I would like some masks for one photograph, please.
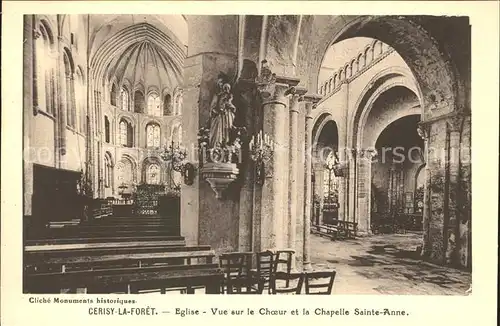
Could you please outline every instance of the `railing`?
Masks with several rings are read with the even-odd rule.
[[[327,95],[332,95],[338,91],[343,83],[349,83],[386,57],[395,50],[390,47],[381,41],[376,40],[367,46],[358,55],[350,60],[327,80],[321,84],[318,91],[320,95],[324,96],[323,101]]]

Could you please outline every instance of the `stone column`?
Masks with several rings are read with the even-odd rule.
[[[445,232],[448,207],[446,198],[447,168],[447,144],[446,119],[438,119],[431,121],[425,121],[420,123],[421,129],[425,129],[428,134],[427,140],[426,179],[424,199],[428,208],[424,207],[424,239],[423,255],[433,262],[440,264],[445,263],[445,257],[447,241]]]
[[[312,191],[313,215],[313,219],[316,224],[323,225],[323,218],[324,196],[324,185],[328,176],[328,171],[321,162],[319,159],[318,161],[314,163],[312,168],[315,179],[314,185],[314,189]],[[315,196],[319,199],[319,204],[318,202],[319,208],[316,213]]]
[[[457,115],[448,119],[447,122],[449,133],[449,152],[448,156],[449,180],[448,214],[449,214],[446,232],[447,236],[447,240],[446,263],[450,264],[459,262],[458,252],[459,230],[458,202],[459,182],[460,160],[460,137],[464,119],[461,115]]]
[[[262,189],[261,242],[262,249],[277,248],[284,248],[288,242],[288,224],[287,220],[288,216],[288,207],[289,155],[288,145],[289,137],[289,125],[288,100],[287,96],[290,88],[298,83],[298,80],[278,76],[273,94],[263,99],[263,134],[271,138],[273,145],[273,154],[269,162],[265,163],[265,173],[266,177]]]
[[[57,142],[58,144],[57,152],[55,156],[56,162],[56,167],[63,168],[62,164],[64,159],[63,156],[67,155],[66,154],[66,142],[67,106],[67,102],[66,77],[63,56],[62,37],[58,37],[58,50],[57,71],[56,75],[60,78],[56,78],[57,82],[57,89],[58,97],[56,101],[56,105],[55,114],[58,132]]]
[[[421,254],[423,257],[428,256],[429,252],[429,195],[428,185],[430,184],[430,177],[428,159],[429,159],[428,138],[429,134],[428,127],[422,124],[418,124],[417,131],[419,135],[424,141],[424,159],[426,163],[424,170],[424,180],[423,217],[423,244]]]
[[[346,171],[343,167],[346,163],[346,154],[344,149],[342,146],[342,150],[339,150],[339,162],[343,170],[341,171],[342,175],[339,179],[338,200],[339,200],[338,215],[338,219],[341,220],[346,220],[347,209],[346,208],[346,200],[345,196],[346,192],[346,185],[347,187],[346,181],[347,175],[345,175]]]
[[[312,114],[313,106],[319,101],[321,97],[317,95],[312,94],[304,96],[306,103],[305,138],[305,185],[304,214],[303,232],[304,236],[303,247],[303,270],[311,270],[310,251],[310,230],[312,206],[312,187],[311,183],[312,169],[312,140],[313,118]]]
[[[23,133],[24,151],[23,155],[24,161],[23,170],[24,198],[24,210],[23,215],[30,216],[32,212],[33,178],[33,161],[37,154],[30,146],[31,134],[31,127],[36,104],[34,100],[35,98],[36,81],[34,79],[35,55],[34,51],[35,47],[35,37],[37,36],[34,30],[34,15],[23,15],[24,22],[23,45],[23,121]]]
[[[370,233],[371,229],[370,225],[371,203],[371,168],[372,160],[376,152],[370,149],[362,149],[358,151],[357,162],[358,166],[357,173],[357,188],[356,193],[357,205],[356,214],[358,225],[358,229],[361,234],[366,233]]]
[[[348,183],[347,192],[348,208],[347,219],[345,220],[352,222],[356,222],[356,190],[357,186],[356,182],[357,158],[357,151],[354,149],[350,149],[348,152],[349,156],[348,161],[348,173],[347,178],[349,178]]]
[[[289,153],[289,181],[288,214],[288,247],[292,248],[296,248],[297,216],[300,216],[297,203],[298,199],[298,179],[299,157],[298,146],[299,142],[298,123],[298,119],[300,108],[300,102],[301,98],[305,93],[307,89],[299,88],[301,89],[295,88],[295,89],[290,102],[290,116]],[[296,269],[296,261],[292,260],[292,268]],[[300,238],[298,243],[302,243]]]

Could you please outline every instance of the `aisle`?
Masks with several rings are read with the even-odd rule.
[[[472,278],[470,273],[452,268],[435,265],[419,260],[415,250],[420,243],[421,235],[416,233],[381,235],[361,238],[354,240],[334,242],[311,234],[311,258],[314,269],[333,268],[337,269],[337,277],[334,287],[334,294],[402,294],[423,295],[427,294],[436,295],[464,295],[469,288]]]

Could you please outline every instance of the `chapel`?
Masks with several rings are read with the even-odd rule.
[[[342,262],[362,268],[364,275],[386,258],[398,267],[411,261],[430,264],[444,275],[451,268],[470,280],[471,262],[471,117],[470,26],[468,17],[288,15],[65,15],[24,15],[23,72],[23,160],[24,292],[29,293],[78,292],[89,293],[144,293],[158,289],[164,294],[172,289],[187,293],[264,293],[309,293],[314,291],[313,280],[325,278],[327,295],[341,289],[350,294],[350,274],[343,272]],[[280,289],[278,280],[287,283]]]

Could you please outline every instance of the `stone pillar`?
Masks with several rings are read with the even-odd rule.
[[[371,166],[372,160],[376,152],[370,149],[360,149],[357,154],[357,184],[356,197],[357,205],[356,214],[358,225],[358,229],[361,234],[366,233],[370,233],[371,227],[370,228],[371,200]]]
[[[311,183],[312,169],[312,140],[313,118],[312,114],[313,106],[320,100],[320,96],[311,94],[304,97],[305,101],[307,101],[306,105],[305,130],[305,183],[304,214],[303,233],[304,237],[303,246],[303,270],[311,270],[310,251],[310,231],[312,207],[312,187]]]
[[[430,248],[429,247],[429,191],[428,187],[430,183],[429,161],[429,157],[428,138],[429,134],[428,127],[422,124],[418,124],[417,131],[419,135],[424,141],[424,159],[426,163],[424,170],[424,180],[423,217],[423,244],[421,254],[424,257],[428,256]]]
[[[328,171],[321,162],[321,160],[314,163],[312,168],[315,179],[314,185],[314,189],[312,190],[313,216],[314,223],[321,225],[323,224],[323,218],[324,196],[324,185],[328,176]],[[319,208],[316,212],[315,198],[316,196],[319,201]]]
[[[58,96],[56,101],[56,105],[55,114],[57,127],[58,131],[58,135],[57,140],[58,146],[55,157],[56,161],[56,167],[63,168],[64,157],[66,154],[66,135],[67,113],[66,107],[68,106],[67,101],[66,79],[63,55],[62,37],[58,37],[58,46],[57,75],[60,78],[56,78],[57,82],[57,90]]]
[[[36,81],[32,78],[34,77],[35,55],[34,51],[35,47],[34,15],[23,15],[24,22],[23,43],[23,126],[23,139],[24,151],[23,156],[24,160],[23,171],[24,197],[24,210],[23,215],[30,216],[32,212],[33,178],[33,160],[36,156],[36,152],[30,148],[31,128],[36,103],[34,101],[35,97]]]
[[[288,215],[288,211],[289,157],[288,143],[289,141],[289,126],[288,99],[286,96],[290,88],[298,83],[298,80],[290,79],[283,77],[278,77],[273,94],[268,97],[263,99],[263,134],[270,137],[273,144],[273,154],[269,162],[265,163],[265,172],[266,178],[262,188],[261,243],[262,249],[277,248],[284,248],[288,242]]]
[[[304,215],[305,193],[305,168],[304,170],[305,162],[305,130],[306,104],[302,96],[302,101],[300,101],[300,107],[298,121],[298,127],[299,139],[297,148],[299,160],[298,164],[299,164],[297,180],[298,180],[297,197],[297,212],[296,219],[297,223],[296,228],[296,243],[295,247],[296,255],[296,269],[301,270],[303,265],[304,233]]]
[[[255,250],[259,250],[260,245],[256,245],[256,239],[259,235],[255,231],[256,228],[260,228],[260,217],[256,213],[258,209],[256,201],[257,187],[255,180],[255,162],[251,161],[249,153],[246,147],[242,152],[241,179],[243,180],[240,194],[239,221],[239,227],[238,250],[242,252],[249,252]],[[254,135],[258,126],[258,115],[255,109],[256,104],[255,89],[255,85],[254,80],[245,79],[241,78],[238,82],[238,94],[240,94],[242,100],[240,109],[244,111],[243,119],[246,121],[247,135]]]
[[[342,174],[339,179],[338,200],[339,200],[338,215],[338,220],[346,220],[347,216],[346,217],[347,212],[346,205],[346,188],[347,184],[346,181],[347,175],[345,175],[346,171],[343,167],[345,166],[346,162],[346,154],[344,149],[342,146],[342,150],[339,150],[339,162],[342,170],[341,171]]]
[[[296,237],[297,229],[297,216],[301,215],[298,209],[297,200],[298,202],[299,181],[298,177],[299,161],[299,140],[298,123],[301,97],[305,94],[306,89],[298,89],[296,88],[290,102],[290,108],[289,112],[290,116],[289,153],[289,177],[288,210],[288,248],[297,248],[297,241]],[[292,268],[296,270],[296,261],[292,260]],[[302,239],[299,239],[299,244],[302,244]]]
[[[426,180],[424,200],[428,206],[428,210],[424,205],[424,244],[422,253],[425,257],[434,262],[440,264],[445,263],[445,256],[447,243],[445,234],[446,228],[445,224],[446,220],[448,205],[446,198],[447,178],[447,145],[446,119],[437,120],[419,123],[421,127],[428,135],[427,146]]]
[[[181,235],[184,236],[188,245],[210,245],[217,253],[238,250],[239,236],[239,209],[240,186],[239,182],[233,182],[225,192],[223,198],[218,199],[210,185],[202,176],[200,169],[203,165],[198,156],[198,130],[209,122],[210,112],[210,104],[215,94],[217,78],[220,72],[228,75],[233,81],[237,71],[238,35],[238,16],[232,15],[219,16],[215,15],[192,15],[186,17],[188,25],[189,35],[188,53],[184,62],[183,81],[183,108],[182,117],[183,143],[186,147],[188,152],[188,159],[196,168],[195,178],[192,185],[181,184]]]
[[[458,250],[459,246],[458,242],[460,237],[459,234],[459,222],[458,205],[460,204],[458,199],[459,185],[460,157],[460,137],[464,118],[460,115],[456,115],[447,120],[447,122],[449,133],[449,145],[448,149],[449,153],[448,160],[449,175],[448,210],[449,218],[448,216],[446,235],[447,235],[447,239],[446,264],[459,263]]]
[[[356,172],[357,168],[356,163],[357,157],[357,151],[354,149],[350,149],[348,152],[349,155],[348,160],[348,176],[347,174],[348,182],[347,192],[348,208],[347,221],[356,222],[356,190],[357,186],[356,181]]]

